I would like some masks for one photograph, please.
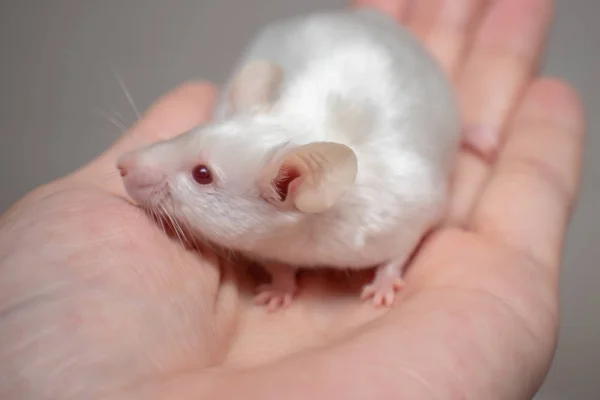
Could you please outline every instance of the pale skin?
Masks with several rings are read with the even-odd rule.
[[[228,263],[186,250],[128,202],[119,178],[106,179],[115,169],[115,159],[128,150],[178,134],[207,118],[216,88],[205,82],[186,84],[163,96],[125,136],[98,158],[71,175],[34,190],[3,215],[0,224],[0,388],[1,398],[152,399],[529,399],[538,388],[546,374],[555,349],[558,317],[558,283],[565,232],[578,194],[585,119],[578,96],[565,82],[537,75],[536,66],[545,43],[551,9],[550,0],[419,0],[372,0],[368,2],[389,12],[421,38],[455,80],[466,124],[488,134],[483,154],[465,150],[459,160],[448,223],[428,238],[412,262],[392,308],[377,308],[358,299],[359,289],[342,289],[319,276],[302,276],[294,302],[280,313],[266,313],[245,290],[250,284]]]

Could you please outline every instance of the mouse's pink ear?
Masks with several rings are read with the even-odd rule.
[[[354,183],[356,178],[358,165],[356,156],[353,150],[342,144],[330,142],[315,142],[295,148],[285,155],[278,166],[268,174],[269,178],[263,195],[270,202],[284,209],[294,209],[307,213],[317,213],[325,211],[334,205]]]
[[[230,89],[229,102],[232,115],[249,111],[253,109],[267,107],[272,103],[283,79],[284,73],[282,68],[278,65],[272,62],[265,60],[253,60],[244,65],[234,78]]]

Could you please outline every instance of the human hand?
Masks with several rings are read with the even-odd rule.
[[[409,26],[425,42],[456,82],[467,124],[479,132],[503,132],[501,142],[479,141],[484,156],[465,150],[460,156],[449,224],[427,239],[406,275],[406,285],[392,310],[376,309],[317,275],[302,278],[297,299],[284,313],[268,314],[242,290],[250,284],[222,260],[188,251],[128,202],[119,179],[106,179],[114,171],[116,158],[127,150],[178,134],[207,119],[216,89],[205,83],[186,84],[159,100],[121,140],[93,162],[71,175],[32,192],[1,217],[0,230],[0,398],[157,398],[199,399],[339,398],[348,399],[393,398],[419,399],[448,398],[506,399],[531,398],[548,369],[556,339],[559,264],[566,228],[578,190],[584,123],[578,97],[566,84],[537,76],[535,67],[544,43],[551,6],[548,0],[455,0],[449,9],[442,0],[370,0]]]

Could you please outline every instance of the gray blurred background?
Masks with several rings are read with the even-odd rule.
[[[187,79],[204,78],[221,83],[249,36],[261,25],[272,19],[326,7],[342,7],[346,0],[102,0],[2,0],[0,4],[0,169],[0,212],[35,186],[69,172],[90,160],[106,148],[121,133],[109,117],[129,127],[135,120],[135,115],[117,79],[117,74],[129,89],[137,107],[142,111],[164,92]],[[596,132],[600,125],[600,45],[600,0],[557,0],[557,16],[544,69],[569,81],[581,90],[589,115],[589,131],[582,196],[569,234],[562,283],[562,302],[563,322],[558,352],[550,375],[536,400],[575,399],[600,399],[600,241],[600,221],[594,206],[599,206],[600,138]]]

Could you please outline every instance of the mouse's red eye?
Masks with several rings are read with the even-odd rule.
[[[200,184],[203,185],[207,185],[213,182],[211,171],[210,173],[210,171],[207,166],[203,165],[197,165],[192,171],[192,175],[195,181]]]

